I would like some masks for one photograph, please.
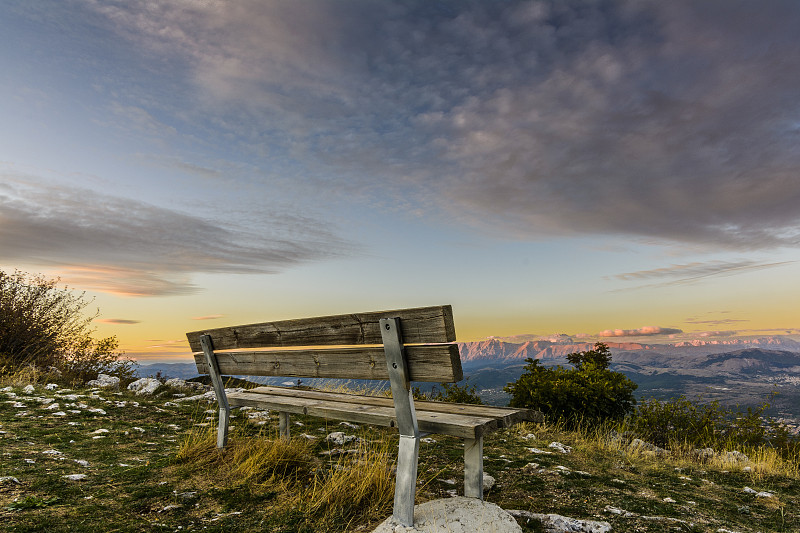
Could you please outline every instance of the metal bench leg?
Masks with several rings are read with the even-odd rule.
[[[281,411],[279,414],[279,433],[280,437],[286,439],[290,439],[290,413]]]
[[[393,515],[396,520],[406,526],[412,526],[414,519],[414,511],[419,449],[419,437],[400,435],[397,465]]]
[[[229,422],[231,410],[229,405],[213,348],[211,337],[208,335],[201,335],[200,340],[201,346],[204,353],[209,372],[219,407],[219,414],[217,444],[218,449],[224,448],[227,442]]]
[[[220,404],[219,412],[217,442],[217,448],[221,449],[224,448],[227,443],[229,425],[230,415],[230,407],[224,408]]]
[[[404,348],[401,333],[399,318],[380,319],[380,326],[395,410],[396,420],[400,435],[397,466],[393,518],[402,525],[413,527],[415,498],[420,436],[408,374]]]
[[[465,463],[464,492],[465,496],[474,498],[483,499],[483,437],[480,436],[475,439],[464,438],[464,455]]]

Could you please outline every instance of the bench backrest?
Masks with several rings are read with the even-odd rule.
[[[201,346],[201,339],[205,334],[210,337],[220,374],[345,379],[370,379],[385,380],[389,378],[379,321],[386,318],[399,318],[408,376],[411,381],[439,382],[457,382],[463,378],[458,347],[455,343],[455,331],[451,306],[440,306],[309,318],[220,328],[186,333],[200,374],[211,374]]]

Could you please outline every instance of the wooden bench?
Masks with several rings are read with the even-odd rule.
[[[464,438],[465,496],[483,499],[483,435],[519,422],[540,420],[538,411],[413,400],[409,382],[459,382],[463,377],[451,306],[432,307],[342,315],[235,326],[187,333],[199,373],[210,375],[220,407],[217,446],[222,449],[226,443],[231,407],[251,406],[279,411],[279,435],[289,437],[289,415],[293,413],[379,426],[397,427],[400,433],[393,515],[402,524],[412,526],[420,436],[431,432]],[[243,375],[312,378],[390,380],[392,398],[387,398],[269,386],[226,394],[221,375]]]

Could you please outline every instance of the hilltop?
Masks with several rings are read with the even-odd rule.
[[[11,531],[232,531],[311,532],[336,530],[369,531],[392,511],[390,498],[383,506],[354,509],[348,520],[328,523],[299,504],[304,476],[353,471],[353,465],[364,464],[384,442],[394,451],[397,437],[391,431],[294,416],[294,441],[310,463],[286,478],[270,475],[255,479],[242,477],[234,455],[246,457],[255,442],[277,437],[277,414],[254,410],[237,411],[232,441],[239,451],[224,453],[225,463],[217,470],[213,441],[214,404],[194,391],[163,387],[152,396],[101,389],[74,390],[38,385],[25,389],[21,384],[3,389],[0,404],[0,519]],[[542,515],[555,514],[583,521],[607,522],[613,532],[737,532],[797,531],[800,526],[800,486],[796,464],[783,463],[773,455],[744,451],[668,452],[623,435],[601,432],[569,432],[550,425],[526,424],[488,436],[485,447],[485,471],[493,478],[484,498],[513,513],[525,532],[543,532]],[[462,492],[463,464],[457,439],[432,434],[421,444],[419,502]],[[207,451],[193,457],[186,450],[198,443]]]

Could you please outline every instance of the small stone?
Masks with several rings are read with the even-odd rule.
[[[553,454],[553,452],[536,448],[526,448],[526,450],[532,453],[537,454],[542,454],[549,455]]]
[[[540,467],[540,463],[530,462],[523,467],[522,466],[522,471],[527,474],[531,474],[537,472]]]
[[[666,497],[661,500],[665,503],[676,503],[676,500],[675,500],[670,497]]]
[[[487,491],[492,489],[496,482],[495,478],[492,476],[484,472],[483,475],[483,491]]]
[[[568,454],[572,452],[572,448],[563,444],[559,442],[551,442],[548,446],[549,448],[554,449],[564,454]]]
[[[57,450],[53,449],[49,449],[42,452],[41,453],[45,455],[49,455],[58,456],[63,455],[63,453]]]
[[[67,475],[61,476],[64,478],[71,481],[78,481],[83,480],[88,476],[85,474],[69,474],[71,475]]]
[[[347,443],[358,440],[356,436],[346,435],[342,432],[333,432],[327,435],[326,440],[336,445],[340,446]]]
[[[0,476],[0,485],[5,484],[21,484],[19,480],[15,477],[11,476]]]
[[[507,512],[513,516],[537,520],[542,524],[545,532],[550,533],[610,533],[612,529],[609,523],[601,521],[579,520],[554,514],[540,514],[522,510],[510,510]]]
[[[30,385],[25,386],[22,391],[25,394],[30,394],[34,393],[35,389],[35,388],[32,384],[28,384]]]
[[[45,389],[49,391],[58,389],[58,385],[54,383],[47,383],[49,384],[45,385]]]

